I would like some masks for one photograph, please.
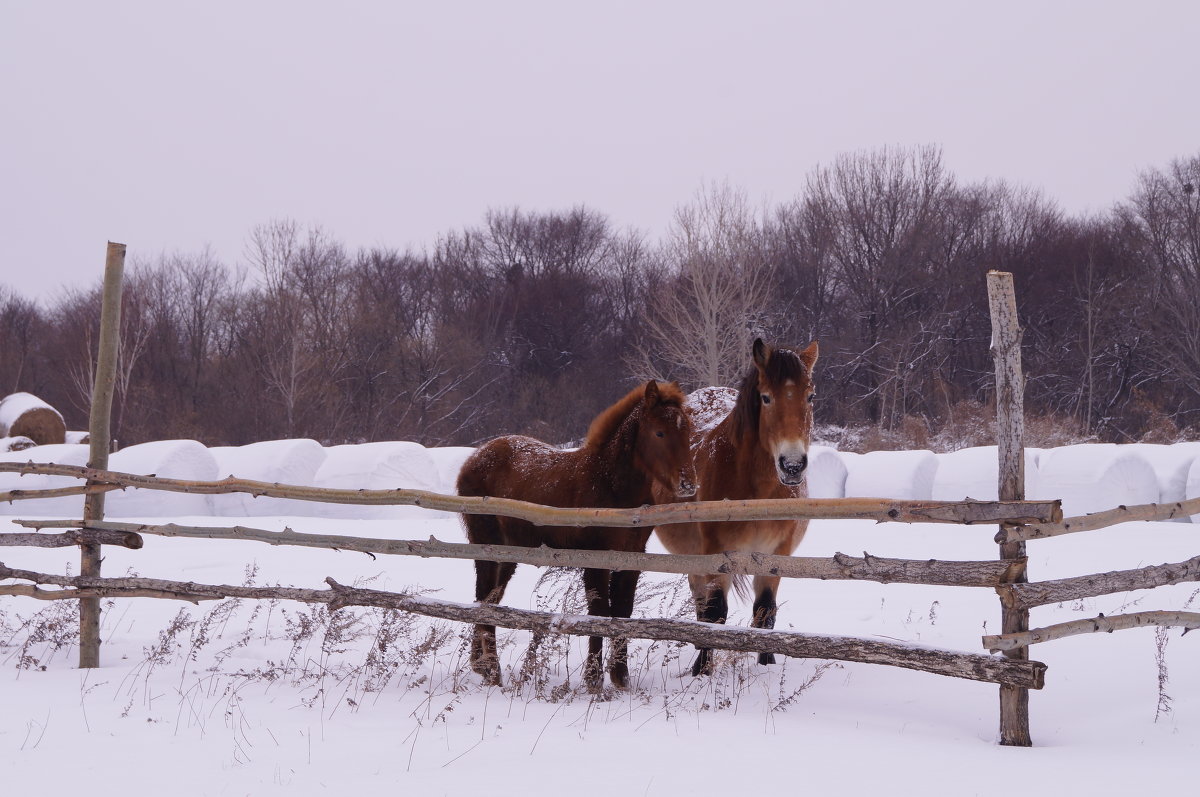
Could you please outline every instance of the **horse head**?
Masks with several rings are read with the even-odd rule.
[[[636,443],[636,463],[656,482],[676,497],[690,497],[696,494],[697,478],[690,447],[691,422],[683,408],[684,396],[674,383],[661,383],[651,380],[646,383],[642,401]]]
[[[789,348],[769,346],[757,338],[752,349],[754,368],[747,376],[742,386],[743,391],[753,391],[749,405],[757,416],[757,432],[760,443],[770,456],[780,482],[788,487],[801,484],[808,461],[808,452],[814,420],[813,403],[815,396],[812,374],[818,355],[818,345],[815,341],[802,351],[797,352]]]

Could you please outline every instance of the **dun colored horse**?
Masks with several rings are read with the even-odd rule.
[[[567,452],[525,436],[503,436],[480,447],[463,465],[457,484],[460,495],[504,497],[559,507],[637,507],[653,502],[652,485],[669,500],[694,495],[696,480],[690,449],[691,425],[683,406],[684,396],[674,384],[648,381],[600,414],[591,424],[583,447]],[[523,520],[491,515],[464,515],[467,537],[471,543],[643,552],[651,529],[537,526]],[[583,577],[589,614],[596,616],[631,617],[639,572],[584,568]],[[470,658],[472,667],[489,684],[501,684],[494,625],[475,625]],[[498,604],[517,565],[476,560],[476,600]],[[590,637],[584,680],[594,692],[603,685],[602,638]],[[627,640],[614,640],[608,675],[615,687],[627,687]]]
[[[743,378],[734,408],[724,420],[693,441],[699,484],[697,500],[732,500],[801,497],[807,493],[803,484],[813,420],[812,402],[815,396],[811,374],[819,353],[816,341],[799,353],[789,348],[767,346],[758,338],[752,348],[753,366]],[[664,525],[655,529],[666,549],[675,554],[713,554],[733,550],[790,555],[803,539],[808,521],[743,521]],[[732,580],[729,574],[689,575],[698,620],[717,623],[725,622],[728,611],[727,596]],[[755,576],[754,581],[753,627],[774,628],[779,577]],[[701,648],[692,668],[693,675],[712,672],[711,650]],[[759,664],[774,664],[774,654],[759,653]],[[744,582],[732,582],[739,591],[744,590]]]

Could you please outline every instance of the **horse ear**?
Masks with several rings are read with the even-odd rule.
[[[811,373],[818,358],[818,342],[814,340],[806,349],[801,352],[799,356],[806,366],[809,372]]]
[[[765,368],[770,355],[770,350],[761,338],[756,338],[753,345],[752,350],[753,360],[755,364],[761,368]]]
[[[655,404],[659,401],[660,395],[657,380],[649,380],[646,384],[644,396],[646,403],[649,405]]]

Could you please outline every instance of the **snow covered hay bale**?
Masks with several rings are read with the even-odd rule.
[[[846,461],[848,470],[845,488],[845,497],[873,497],[918,500],[930,499],[935,475],[938,467],[937,457],[929,450],[909,451],[880,451],[870,452]]]
[[[1080,444],[1044,450],[1040,457],[1036,474],[1032,479],[1027,473],[1027,498],[1034,500],[1050,500],[1061,497],[1064,516],[1071,517],[1114,508],[1120,505],[1133,505],[1157,502],[1159,494],[1158,479],[1149,462],[1129,447],[1112,444]]]
[[[209,449],[217,464],[219,479],[231,476],[259,481],[290,485],[313,486],[317,472],[327,456],[326,451],[317,441],[308,439],[266,441],[235,447],[215,447]],[[211,495],[213,514],[224,516],[262,516],[291,515],[308,516],[314,514],[314,502],[268,497],[258,497],[245,493]]]
[[[475,451],[475,447],[463,446],[439,447],[425,449],[437,468],[439,486],[436,491],[445,494],[452,495],[457,494],[457,479],[460,471],[467,458]]]
[[[696,390],[687,396],[684,407],[693,425],[693,433],[697,436],[701,435],[717,425],[731,412],[738,398],[738,390],[727,387],[707,387]]]
[[[417,442],[397,441],[334,446],[326,449],[326,457],[315,477],[315,487],[357,490],[363,489],[374,490],[404,488],[437,492],[440,485],[437,467],[426,449]],[[446,513],[434,513],[407,505],[362,505],[313,503],[311,513],[320,517],[370,519],[409,517],[444,517]]]
[[[0,503],[0,514],[30,517],[55,516],[77,518],[81,517],[84,499],[83,495],[45,498]],[[67,444],[54,444],[34,447],[25,450],[0,453],[0,461],[47,463],[81,466],[86,465],[89,455],[88,446]],[[46,489],[76,486],[83,484],[82,480],[61,476],[51,476],[36,474],[22,475],[14,473],[0,473],[0,491]]]
[[[1200,485],[1189,495],[1188,490],[1188,478],[1194,464],[1200,457],[1200,442],[1185,442],[1168,445],[1150,444],[1128,444],[1120,447],[1142,456],[1154,470],[1158,483],[1159,490],[1158,503],[1172,503],[1182,501],[1189,497],[1200,497]],[[1191,522],[1191,518],[1187,516],[1175,519],[1176,522]]]
[[[90,433],[87,431],[66,431],[66,442],[70,444],[90,444]]]
[[[967,498],[989,501],[998,500],[998,448],[994,445],[965,448],[951,453],[937,454],[938,466],[934,479],[931,497],[936,500],[958,501]],[[1039,452],[1033,449],[1024,449],[1026,483],[1036,472]]]
[[[216,460],[206,447],[194,440],[169,440],[144,443],[114,452],[109,458],[109,470],[135,474],[193,481],[213,481],[220,477]],[[212,515],[211,496],[133,488],[108,493],[105,502],[105,515],[115,517],[160,517]]]
[[[1198,458],[1190,465],[1185,486],[1185,498],[1200,498],[1200,458]],[[1192,523],[1200,523],[1200,513],[1191,516]]]
[[[45,401],[29,393],[19,392],[6,396],[0,403],[0,437],[28,437],[39,445],[62,444],[66,442],[66,426],[61,414]]]
[[[0,437],[0,452],[9,452],[22,451],[36,446],[37,444],[31,439],[25,436],[14,436],[12,437]]]
[[[814,445],[809,450],[809,465],[806,474],[808,498],[844,498],[848,469],[845,458],[859,456],[854,454],[844,454],[831,447]]]

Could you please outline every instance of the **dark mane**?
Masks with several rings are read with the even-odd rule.
[[[611,439],[626,419],[645,395],[646,383],[642,383],[617,402],[597,416],[590,425],[584,445],[588,448],[598,448]],[[682,410],[685,397],[674,383],[657,382],[661,403],[677,406]]]
[[[733,419],[735,435],[740,437],[748,430],[756,430],[758,426],[761,404],[758,397],[758,367],[752,365],[739,384],[737,401],[731,413]],[[799,380],[808,375],[807,368],[797,353],[789,348],[778,347],[772,350],[766,365],[766,379],[771,384],[780,384],[787,380]]]

